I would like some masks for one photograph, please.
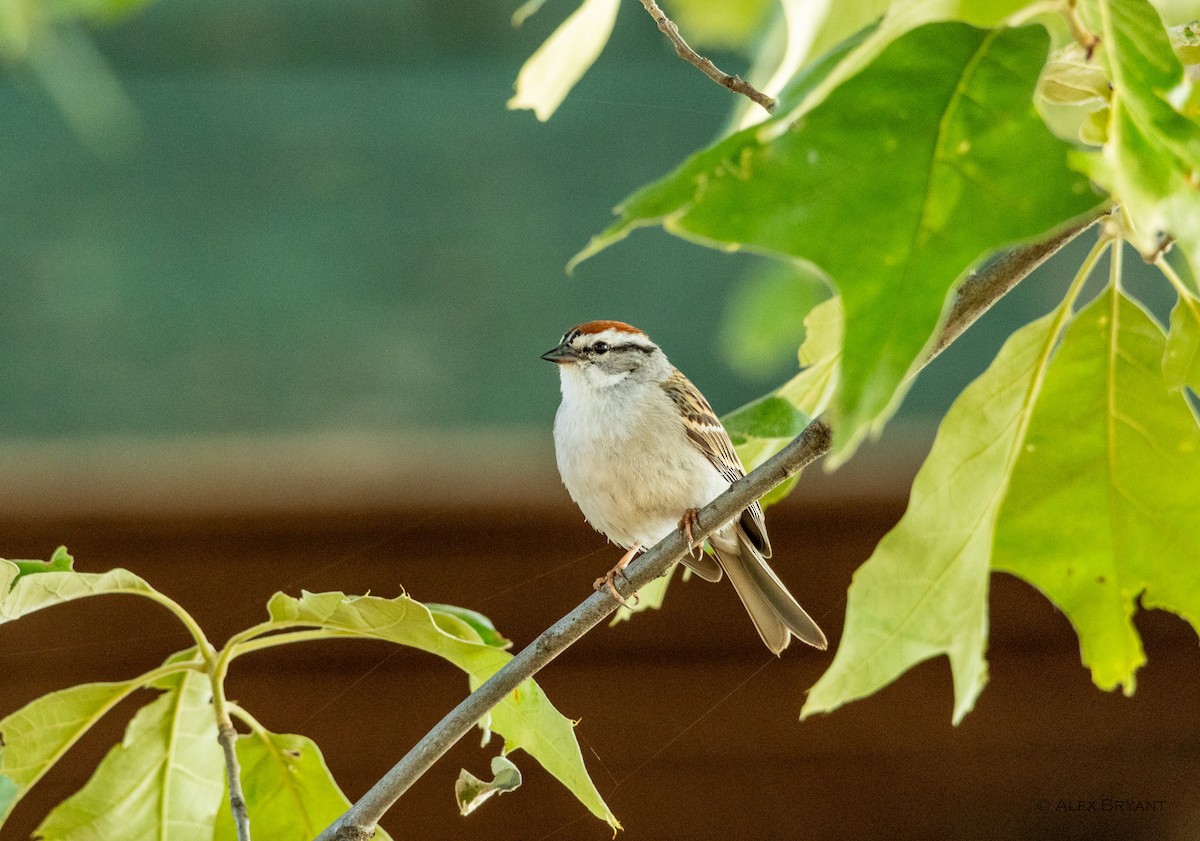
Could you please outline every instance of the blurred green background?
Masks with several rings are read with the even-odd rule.
[[[771,381],[735,375],[714,341],[726,297],[747,259],[722,255],[651,232],[564,275],[564,263],[602,226],[616,201],[713,138],[727,115],[728,96],[674,57],[648,19],[624,8],[610,49],[550,123],[505,108],[518,67],[567,10],[550,7],[514,31],[509,0],[449,4],[408,0],[260,0],[161,0],[111,23],[85,29],[120,85],[116,98],[86,64],[88,43],[72,25],[57,26],[57,48],[82,51],[82,59],[21,61],[0,85],[0,214],[0,434],[9,438],[123,433],[161,435],[547,423],[557,401],[557,377],[537,356],[577,321],[602,317],[636,322],[661,342],[724,410],[754,396]]]

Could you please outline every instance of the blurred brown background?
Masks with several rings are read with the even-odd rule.
[[[819,719],[797,722],[803,695],[829,661],[829,655],[795,646],[777,660],[764,650],[729,587],[675,583],[664,610],[589,635],[538,677],[554,704],[575,719],[589,770],[630,838],[974,838],[1185,839],[1197,837],[1200,730],[1194,700],[1200,693],[1196,639],[1181,621],[1157,612],[1138,615],[1149,658],[1133,698],[1097,691],[1079,662],[1077,642],[1065,619],[1028,586],[997,575],[991,599],[990,685],[961,727],[950,726],[952,698],[948,667],[942,658],[922,665],[879,694]],[[456,603],[480,610],[520,647],[577,603],[617,554],[586,526],[557,483],[547,442],[475,470],[474,483],[461,474],[407,473],[402,458],[368,487],[349,488],[334,475],[307,488],[286,480],[298,498],[273,501],[274,478],[257,488],[238,481],[169,489],[170,471],[149,469],[129,481],[157,498],[106,513],[102,504],[6,516],[0,526],[10,555],[40,557],[65,541],[85,571],[126,566],[185,604],[216,641],[260,619],[272,592],[337,589]],[[434,658],[372,642],[301,645],[248,656],[234,663],[229,693],[270,728],[313,737],[349,796],[360,795],[466,692],[465,676]],[[793,498],[768,513],[778,568],[837,645],[850,576],[904,509],[906,483],[919,455],[884,447],[834,476],[808,475]],[[135,598],[104,597],[46,611],[3,628],[0,710],[8,712],[39,694],[86,680],[116,679],[153,667],[189,639],[163,610]],[[468,738],[432,769],[395,807],[383,823],[398,839],[607,839],[611,833],[526,756],[515,754],[526,784],[464,819],[455,812],[451,789],[460,766],[482,775],[493,752]],[[48,809],[82,783],[120,733],[134,705],[127,701],[71,752],[16,810],[3,837],[25,838]],[[1155,811],[1126,814],[1104,811],[1104,798],[1160,801]]]

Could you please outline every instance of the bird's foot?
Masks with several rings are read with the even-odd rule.
[[[627,566],[641,549],[641,543],[635,543],[610,571],[595,580],[593,586],[594,590],[599,591],[605,587],[618,603],[626,607],[631,607],[630,602],[620,594],[615,585],[615,580],[618,575],[628,584],[629,580],[624,571]],[[641,601],[636,591],[631,597],[635,606]]]
[[[683,515],[679,523],[679,528],[683,533],[687,541],[689,556],[700,557],[703,553],[703,540],[697,547],[693,535],[693,528],[699,528],[698,513],[698,509],[694,508],[689,508]]]

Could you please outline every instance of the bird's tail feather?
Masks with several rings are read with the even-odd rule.
[[[764,642],[773,653],[779,654],[787,647],[793,635],[802,642],[822,650],[826,649],[828,644],[823,632],[789,592],[767,563],[738,529],[736,549],[731,541],[721,541],[724,545],[716,548],[719,560]]]

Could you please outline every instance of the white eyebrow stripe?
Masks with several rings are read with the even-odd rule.
[[[595,334],[581,334],[570,341],[574,344],[578,344],[580,348],[591,346],[598,342],[608,343],[611,347],[617,347],[625,345],[634,345],[643,350],[654,350],[657,346],[650,339],[643,334],[637,333],[631,333],[610,328]]]

